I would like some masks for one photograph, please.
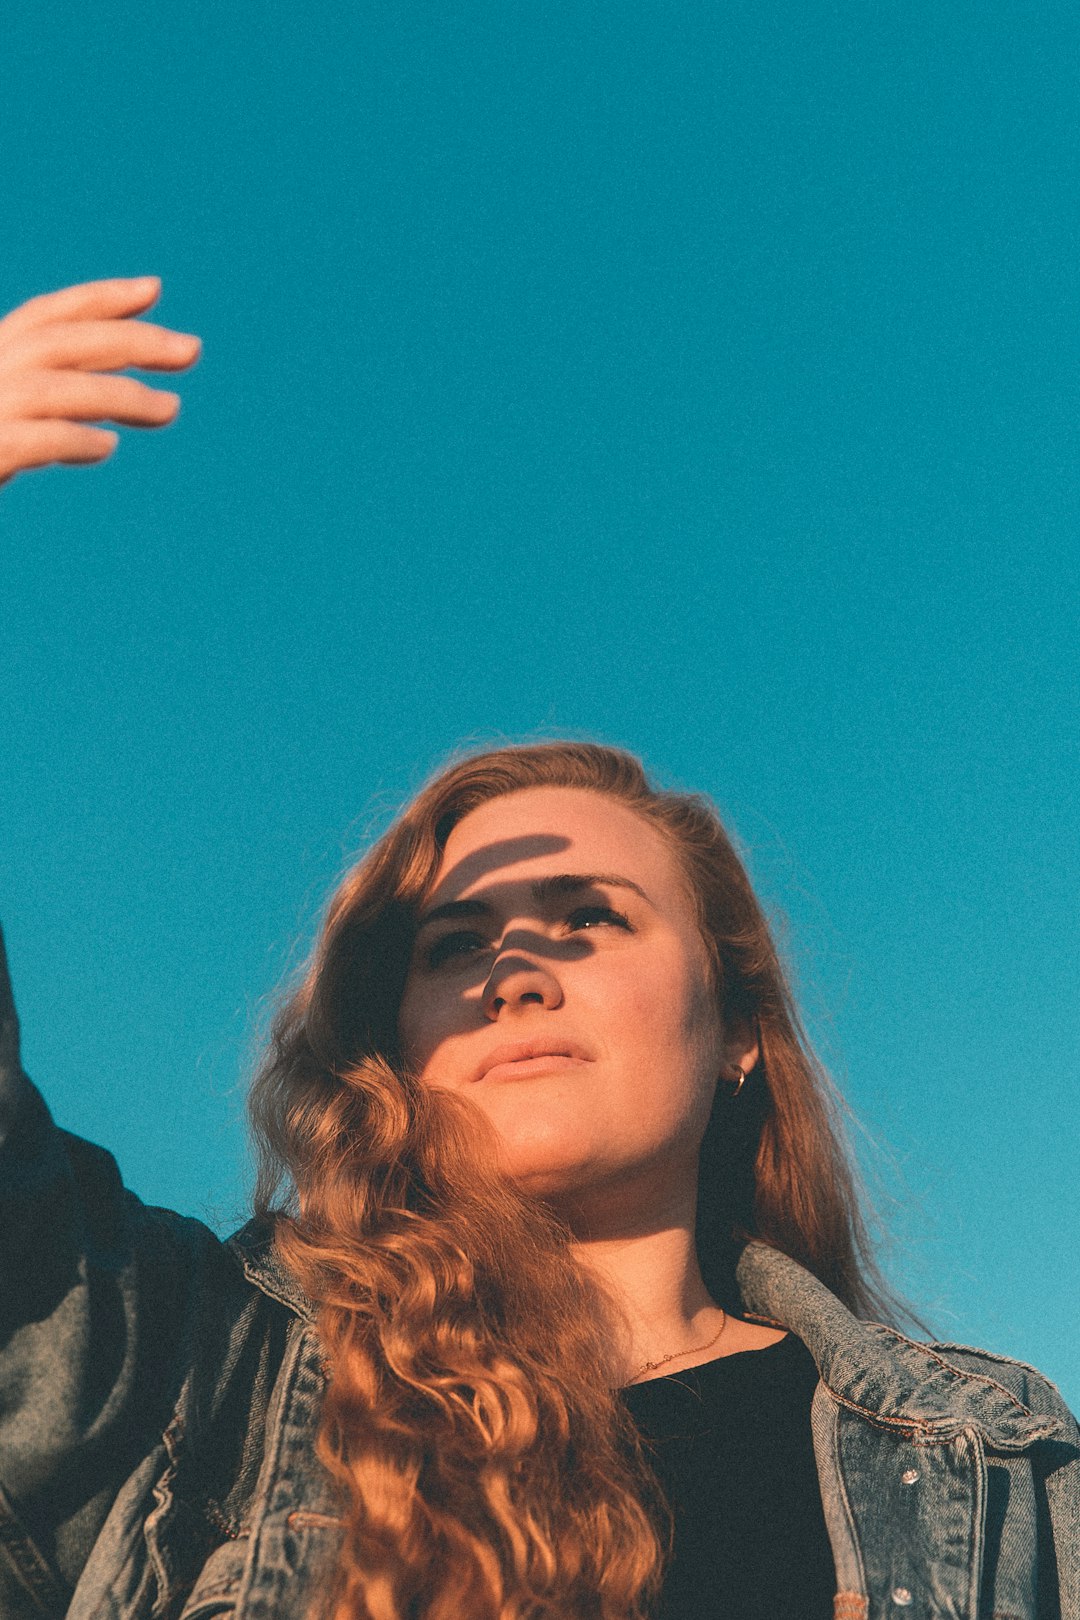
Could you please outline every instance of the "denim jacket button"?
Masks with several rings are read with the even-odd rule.
[[[908,1468],[902,1472],[901,1479],[903,1484],[908,1485],[915,1483],[919,1477],[919,1470],[915,1468]]]
[[[901,1586],[897,1586],[893,1590],[891,1595],[894,1602],[899,1606],[907,1606],[911,1604],[912,1600],[912,1593],[908,1588]]]

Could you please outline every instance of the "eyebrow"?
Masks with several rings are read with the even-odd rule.
[[[605,887],[626,888],[636,893],[648,903],[652,904],[645,890],[633,880],[617,874],[591,874],[569,873],[540,877],[530,885],[534,904],[541,907],[555,900],[564,899],[591,888]],[[495,908],[481,898],[445,902],[435,907],[420,918],[417,928],[423,928],[438,921],[461,918],[489,916]]]

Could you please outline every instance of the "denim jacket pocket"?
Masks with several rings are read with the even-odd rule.
[[[67,1606],[67,1597],[56,1574],[35,1545],[6,1492],[0,1485],[0,1615],[60,1616]]]
[[[244,1571],[248,1550],[249,1538],[245,1535],[226,1542],[212,1553],[204,1566],[178,1620],[209,1620],[214,1617],[234,1614]]]

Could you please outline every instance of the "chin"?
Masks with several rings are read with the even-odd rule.
[[[538,1152],[535,1144],[512,1146],[503,1141],[501,1146],[500,1161],[505,1175],[523,1192],[532,1197],[547,1199],[573,1194],[588,1185],[595,1175],[580,1157],[554,1151]]]

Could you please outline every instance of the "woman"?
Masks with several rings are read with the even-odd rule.
[[[917,1344],[881,1322],[894,1312],[871,1264],[827,1085],[804,1043],[764,918],[732,846],[706,803],[653,790],[632,757],[589,744],[501,749],[455,764],[425,788],[337,891],[303,983],[282,1009],[251,1102],[261,1161],[255,1220],[225,1246],[197,1223],[144,1207],[124,1192],[108,1155],[57,1130],[18,1064],[10,1014],[0,1104],[0,1260],[5,1321],[0,1367],[0,1615],[150,1616],[578,1617],[1022,1616],[1080,1616],[1080,1434],[1053,1388],[1028,1368],[971,1350]]]

